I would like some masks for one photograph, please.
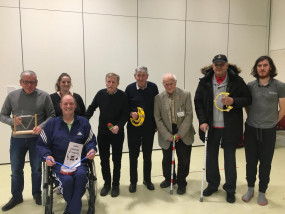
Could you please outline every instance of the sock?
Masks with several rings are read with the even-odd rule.
[[[259,192],[257,202],[259,205],[264,206],[268,204],[268,202],[265,196],[265,193]]]
[[[248,187],[248,191],[242,196],[242,200],[245,202],[249,202],[252,197],[253,197],[254,193],[254,187]]]

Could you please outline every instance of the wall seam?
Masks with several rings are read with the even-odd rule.
[[[228,53],[229,55],[229,46],[230,32],[230,10],[231,0],[229,0],[229,5],[228,20],[228,31],[227,46],[227,54],[225,54],[229,57]]]
[[[139,21],[138,16],[139,18],[138,14],[139,0],[137,0],[137,17],[136,15],[137,19],[137,65],[138,67],[139,59],[139,34],[138,36],[139,32]]]
[[[268,21],[268,25],[267,30],[268,28],[268,32],[267,39],[268,37],[267,50],[267,55],[270,55],[270,47],[271,31],[271,22],[272,18],[271,20],[272,16],[271,18],[272,10],[272,0],[269,0],[269,8],[268,12],[269,10]]]
[[[22,64],[22,71],[24,71],[24,55],[23,44],[23,40],[22,27],[22,23],[21,8],[21,0],[19,0],[19,14],[20,28],[20,32],[21,48]]]
[[[86,79],[86,63],[85,46],[85,35],[84,18],[84,0],[82,0],[82,26],[83,42],[82,40],[83,44],[83,70],[84,76],[83,74],[84,78],[84,91],[85,93],[84,95],[85,107],[87,103],[87,94],[86,96],[87,92]]]
[[[183,86],[185,90],[186,87],[186,63],[187,47],[187,11],[188,13],[187,8],[187,1],[189,0],[185,0],[186,5],[185,14],[185,41],[184,56],[184,79],[183,77],[184,81],[184,85]]]

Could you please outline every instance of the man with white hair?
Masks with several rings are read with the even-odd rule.
[[[191,100],[191,94],[175,86],[177,82],[175,75],[168,73],[163,76],[163,85],[165,90],[155,97],[154,115],[158,131],[158,136],[159,144],[162,148],[163,156],[162,166],[165,179],[160,185],[161,188],[166,188],[170,186],[171,182],[171,171],[172,153],[173,141],[176,136],[177,139],[176,148],[178,160],[178,164],[177,177],[174,169],[173,184],[177,183],[178,185],[177,193],[181,195],[185,193],[187,184],[186,178],[189,173],[190,159],[192,147],[192,143],[194,142],[194,136],[195,132],[193,126],[193,112]]]

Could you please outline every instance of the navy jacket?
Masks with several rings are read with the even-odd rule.
[[[73,124],[70,131],[69,130],[66,123],[63,120],[62,116],[54,118],[48,121],[41,133],[38,139],[37,144],[37,151],[41,160],[45,156],[53,156],[55,160],[60,163],[63,163],[64,161],[69,142],[72,142],[85,145],[83,147],[81,158],[84,158],[91,149],[95,149],[97,152],[96,145],[96,139],[91,129],[91,127],[87,119],[83,117],[75,115]]]
[[[142,107],[145,113],[145,120],[144,124],[150,124],[155,130],[156,124],[155,126],[154,111],[154,100],[155,96],[159,93],[158,90],[157,86],[155,83],[147,81],[147,86],[148,87],[143,90],[139,89],[139,91],[136,87],[136,82],[132,83],[126,87],[126,88],[125,92],[128,98],[129,106],[129,113],[132,112],[138,112],[137,107]],[[128,126],[132,127],[129,120]]]

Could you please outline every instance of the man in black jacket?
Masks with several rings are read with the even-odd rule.
[[[251,95],[244,81],[238,74],[241,71],[234,65],[228,64],[227,56],[220,54],[213,58],[213,65],[202,69],[202,72],[205,76],[201,78],[194,99],[196,113],[199,121],[199,128],[200,139],[204,141],[206,128],[209,130],[209,136],[207,149],[206,176],[208,186],[203,192],[203,196],[209,196],[218,190],[220,183],[220,177],[218,161],[219,147],[221,142],[224,150],[224,163],[226,182],[223,186],[223,188],[227,193],[226,201],[230,203],[235,203],[236,177],[236,157],[235,159],[236,145],[242,140],[243,130],[243,113],[242,108],[251,104]],[[229,96],[223,96],[221,100],[222,106],[218,109],[214,103],[214,99],[220,94],[225,92],[229,93]],[[231,109],[228,111],[225,109]],[[229,108],[231,105],[232,109]]]

